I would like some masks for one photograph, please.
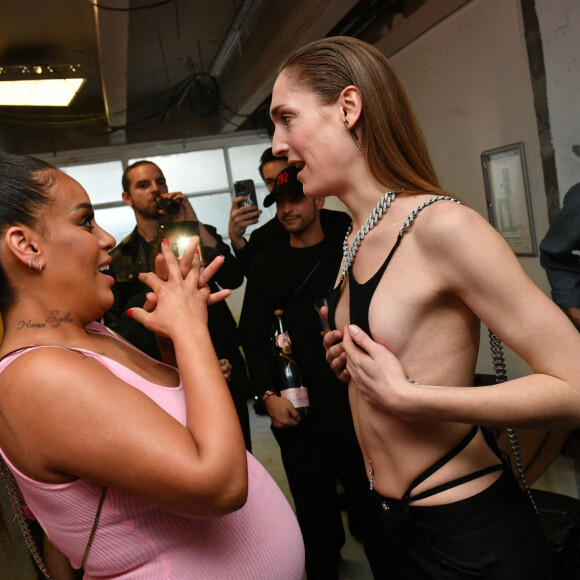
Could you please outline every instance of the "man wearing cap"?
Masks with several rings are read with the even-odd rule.
[[[228,229],[231,245],[244,274],[248,272],[253,259],[260,251],[273,245],[288,242],[288,234],[276,216],[271,219],[251,233],[248,242],[244,237],[247,228],[251,225],[258,223],[258,218],[262,212],[255,206],[251,205],[238,207],[238,203],[247,200],[246,195],[233,198]],[[273,189],[278,173],[288,165],[286,157],[274,157],[271,147],[264,151],[260,159],[259,172],[269,192]],[[344,236],[351,222],[350,216],[342,211],[322,209],[320,213],[322,227],[324,232]]]
[[[376,577],[382,572],[374,567],[373,522],[375,511],[364,504],[368,497],[368,484],[364,470],[364,462],[356,439],[348,402],[347,386],[337,380],[326,361],[321,335],[321,326],[314,304],[316,300],[327,295],[335,281],[342,257],[342,236],[325,235],[320,224],[320,213],[325,199],[305,197],[295,167],[287,167],[278,174],[274,187],[264,201],[266,207],[276,203],[277,217],[289,236],[289,241],[261,251],[253,260],[249,271],[239,327],[243,347],[254,388],[263,399],[272,422],[271,429],[280,447],[283,462],[304,539],[306,552],[306,572],[309,580],[338,578],[340,551],[345,539],[337,496],[336,481],[338,476],[346,489],[350,515],[356,523],[361,522],[360,536]],[[281,385],[276,385],[275,358],[272,347],[274,312],[283,308],[285,322],[292,344],[293,357],[300,368],[310,399],[310,414],[302,418],[288,400],[277,395]]]

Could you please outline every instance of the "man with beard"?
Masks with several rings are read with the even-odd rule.
[[[368,495],[368,484],[364,471],[364,462],[356,439],[348,402],[347,386],[338,380],[327,364],[321,336],[321,325],[314,306],[316,300],[327,295],[336,278],[342,255],[342,238],[324,232],[320,223],[320,212],[324,203],[323,198],[306,198],[297,177],[298,168],[289,166],[278,174],[273,190],[264,200],[265,207],[276,203],[278,219],[289,235],[288,242],[263,250],[254,257],[248,275],[239,329],[253,386],[264,402],[272,422],[271,429],[280,447],[283,462],[305,544],[307,576],[309,580],[338,578],[341,548],[345,539],[335,483],[338,477],[346,489],[349,514],[356,522],[364,521],[359,534],[376,577],[382,577],[374,564],[380,551],[373,543],[374,514],[364,502]],[[283,308],[285,324],[292,343],[293,357],[300,369],[310,400],[309,415],[302,417],[288,399],[279,396],[281,386],[276,380],[275,357],[271,347],[273,334],[274,312]]]
[[[217,290],[216,283],[223,288],[234,289],[241,285],[244,277],[239,264],[214,227],[200,222],[186,195],[180,192],[169,192],[165,178],[160,168],[149,160],[140,160],[127,167],[122,177],[123,201],[133,208],[137,224],[133,232],[121,241],[111,253],[112,260],[110,271],[116,280],[113,289],[115,299],[114,304],[104,317],[105,324],[152,357],[159,360],[163,358],[155,335],[125,313],[128,308],[143,305],[148,287],[139,280],[139,274],[153,270],[154,249],[160,224],[181,223],[199,230],[204,261],[209,264],[217,255],[224,255],[225,261],[210,283],[213,292]],[[239,342],[235,320],[225,301],[208,307],[208,326],[214,347],[222,365],[241,423],[247,449],[251,452],[251,441],[247,400],[250,394],[245,364],[239,350]],[[162,208],[168,201],[174,204],[173,214]]]

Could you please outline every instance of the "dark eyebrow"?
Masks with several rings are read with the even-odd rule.
[[[80,203],[73,207],[69,212],[69,213],[73,213],[78,210],[81,209],[88,209],[92,211],[93,211],[93,207],[92,204],[88,203]]]
[[[280,109],[283,108],[283,105],[279,105],[270,110],[270,117],[273,121],[273,118],[277,116]]]

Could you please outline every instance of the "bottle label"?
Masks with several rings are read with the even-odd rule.
[[[307,387],[302,386],[298,388],[294,388],[284,389],[280,391],[280,396],[285,398],[290,401],[295,408],[308,407],[310,406],[310,404]]]
[[[277,334],[275,339],[276,341],[276,346],[281,349],[285,347],[290,347],[291,343],[290,338],[288,332],[284,332],[284,333]]]

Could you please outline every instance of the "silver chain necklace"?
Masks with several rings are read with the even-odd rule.
[[[345,277],[353,262],[363,239],[377,223],[388,209],[395,198],[396,193],[394,190],[390,190],[385,193],[362,226],[355,235],[350,250],[348,246],[348,238],[352,230],[352,223],[348,229],[343,244],[343,265],[341,273],[341,281]]]

